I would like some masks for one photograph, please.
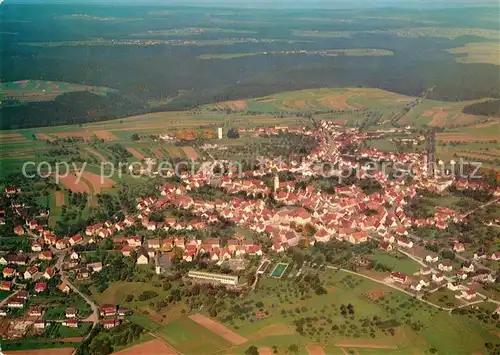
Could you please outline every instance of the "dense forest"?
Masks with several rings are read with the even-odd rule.
[[[472,104],[464,107],[463,112],[469,114],[488,116],[500,116],[500,100],[486,100],[488,101]]]
[[[120,95],[103,98],[74,94],[62,96],[50,103],[30,103],[18,108],[0,108],[2,129],[95,121],[155,110],[177,110],[222,100],[264,96],[276,92],[307,88],[360,86],[375,87],[407,95],[417,96],[432,86],[436,87],[429,97],[436,100],[455,101],[483,98],[499,98],[500,84],[498,67],[490,64],[467,64],[456,62],[454,55],[446,50],[475,42],[485,42],[485,38],[468,35],[454,37],[398,36],[383,32],[392,29],[429,26],[429,20],[443,27],[499,29],[488,9],[468,9],[415,11],[405,10],[334,11],[248,10],[197,8],[171,8],[166,12],[154,7],[118,7],[71,5],[7,5],[0,8],[2,19],[0,57],[1,82],[31,79],[49,80],[108,87],[118,90]],[[295,50],[348,49],[375,48],[393,51],[393,56],[341,56],[333,57],[314,55],[260,55],[223,60],[204,60],[197,57],[203,54],[214,54]],[[197,35],[153,34],[149,31],[195,27],[217,28]],[[168,44],[146,45],[141,40],[199,40],[205,44]],[[135,40],[141,42],[135,45],[91,44],[97,38],[104,40]],[[314,36],[315,31],[343,31],[341,36]],[[313,36],[301,36],[295,31],[313,31]],[[231,42],[234,37],[255,39],[241,42]],[[62,46],[61,41],[72,41]],[[71,99],[74,107],[68,109]]]

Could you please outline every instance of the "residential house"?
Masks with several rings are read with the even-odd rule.
[[[16,270],[12,268],[8,267],[7,267],[3,269],[3,278],[13,278],[16,274]]]
[[[34,289],[35,293],[40,293],[45,291],[47,287],[47,284],[43,282],[39,283],[36,283]]]
[[[102,321],[103,327],[106,329],[110,329],[115,327],[120,324],[120,321],[117,319],[107,319]]]
[[[439,263],[437,267],[438,269],[439,270],[443,272],[451,272],[453,270],[453,266],[451,262],[445,261],[443,261]]]
[[[117,306],[112,304],[102,304],[100,308],[100,315],[103,317],[113,316],[117,314]]]
[[[42,316],[42,308],[39,306],[33,306],[35,307],[31,307],[28,311],[28,315],[31,317],[38,317]]]
[[[87,269],[91,271],[92,272],[100,272],[102,270],[103,266],[102,262],[95,262],[97,263],[93,263],[87,264]]]
[[[17,297],[11,297],[7,302],[7,307],[10,308],[23,308],[25,303],[25,300]]]
[[[390,242],[384,241],[380,243],[380,248],[387,252],[389,252],[393,250],[392,244],[388,243]]]
[[[147,251],[143,248],[142,248],[138,251],[137,256],[136,264],[140,265],[144,265],[149,263],[149,256]]]
[[[68,309],[67,307],[65,314],[67,319],[68,318],[76,318],[77,312],[74,308],[69,307]]]
[[[401,283],[406,283],[408,279],[409,278],[405,275],[399,272],[393,272],[390,274],[390,278],[395,281]]]
[[[56,272],[56,270],[52,267],[48,267],[45,271],[43,275],[44,278],[49,280],[55,276]]]
[[[66,283],[62,282],[62,283],[57,286],[57,287],[61,292],[66,293],[66,294],[70,292],[70,288]]]
[[[437,255],[433,255],[429,254],[425,257],[425,261],[431,263],[435,263],[439,261],[439,257]]]
[[[83,236],[80,234],[76,234],[69,238],[69,244],[72,246],[83,243]]]
[[[53,256],[53,253],[50,251],[43,251],[39,253],[38,257],[39,259],[44,261],[48,261],[52,260]]]
[[[0,281],[0,290],[3,291],[10,291],[12,287],[12,282],[10,281]]]
[[[36,242],[36,241],[31,244],[31,250],[34,252],[40,252],[42,250],[42,246],[40,242]]]
[[[460,243],[456,243],[455,245],[454,243],[453,250],[454,252],[459,253],[465,251],[465,248],[464,244]]]
[[[32,266],[28,268],[27,269],[24,273],[24,279],[32,279],[34,275],[38,272],[38,267],[36,266]]]
[[[413,241],[407,238],[403,238],[401,237],[397,239],[397,243],[399,247],[400,246],[406,248],[412,248],[413,246]]]
[[[160,249],[161,245],[160,239],[149,239],[147,242],[147,247],[150,249]]]
[[[76,319],[65,319],[67,320],[63,320],[62,325],[67,327],[74,328],[78,328],[78,320]]]
[[[35,321],[34,321],[33,325],[35,329],[39,329],[41,330],[46,328],[46,321],[44,320],[37,320]]]
[[[432,275],[432,281],[437,282],[435,283],[440,283],[444,281],[444,275],[441,273],[436,273]]]
[[[476,291],[472,290],[462,290],[460,295],[456,295],[455,297],[457,298],[461,298],[466,300],[470,300],[474,299],[477,295]]]
[[[500,252],[496,252],[491,255],[491,260],[496,261],[500,260]]]
[[[468,273],[471,273],[475,271],[475,269],[474,264],[470,262],[467,262],[462,265],[462,270]]]

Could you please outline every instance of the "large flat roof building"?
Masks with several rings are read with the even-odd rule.
[[[188,276],[191,278],[202,281],[214,282],[219,283],[231,285],[237,285],[238,283],[238,276],[229,275],[197,271],[188,271]]]

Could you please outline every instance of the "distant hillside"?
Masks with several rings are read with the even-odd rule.
[[[479,115],[486,116],[500,116],[500,100],[489,100],[484,102],[475,103],[464,107],[463,112],[469,114]]]
[[[0,129],[12,129],[86,123],[111,119],[143,112],[145,108],[138,100],[128,98],[120,94],[112,93],[102,96],[89,92],[84,91],[82,92],[75,92],[65,93],[56,97],[54,100],[42,102],[33,102],[20,105],[9,106],[0,108]]]

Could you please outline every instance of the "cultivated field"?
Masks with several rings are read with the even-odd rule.
[[[85,150],[86,150],[91,154],[96,157],[103,162],[107,162],[109,160],[100,153],[94,149],[92,148],[86,147]]]
[[[227,328],[218,322],[211,319],[200,314],[196,314],[189,317],[192,320],[213,332],[213,333],[217,334],[221,336],[232,344],[237,345],[243,344],[249,340],[239,335],[233,331]]]
[[[147,342],[132,346],[132,347],[119,351],[113,354],[122,355],[175,355],[178,353],[174,349],[165,342],[159,339],[155,339]]]
[[[4,351],[4,355],[69,355],[73,354],[73,353],[75,349],[73,348],[50,348],[48,349],[42,349],[24,350],[8,351]]]

